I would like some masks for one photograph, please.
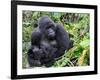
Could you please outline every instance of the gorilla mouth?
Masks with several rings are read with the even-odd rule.
[[[53,33],[49,33],[48,37],[50,38],[54,38],[55,36],[55,34]]]

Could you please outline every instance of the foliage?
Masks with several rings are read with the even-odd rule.
[[[29,47],[30,43],[30,36],[33,30],[37,27],[37,23],[38,19],[39,18],[43,16],[48,16],[57,23],[62,23],[64,26],[65,30],[69,32],[70,33],[70,37],[74,42],[74,47],[67,51],[65,51],[64,55],[57,59],[55,59],[55,64],[54,62],[53,67],[62,67],[69,66],[67,67],[74,66],[88,66],[90,61],[88,60],[90,59],[89,54],[89,49],[90,51],[89,47],[90,37],[89,30],[90,24],[89,26],[90,19],[90,15],[86,13],[87,14],[83,13],[71,13],[55,12],[43,12],[27,11],[23,11],[23,19],[22,23],[23,27],[22,29],[23,29],[22,35],[23,33],[23,42],[22,40],[23,44],[22,45],[23,49],[23,53],[22,56],[23,54],[22,60],[23,60],[22,64],[23,68],[26,68],[28,64],[27,59],[27,51]]]

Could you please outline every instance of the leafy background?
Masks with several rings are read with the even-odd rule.
[[[66,31],[70,33],[70,39],[74,41],[74,45],[69,51],[65,51],[64,55],[58,58],[52,66],[53,67],[65,67],[65,66],[69,67],[72,66],[70,67],[77,66],[88,66],[90,63],[90,45],[89,47],[90,39],[89,29],[90,25],[90,15],[87,13],[72,13],[56,12],[45,12],[41,11],[43,12],[31,11],[25,10],[24,12],[23,10],[22,16],[23,20],[22,18],[22,27],[23,25],[22,29],[23,39],[22,44],[23,42],[22,47],[23,49],[22,50],[23,54],[22,52],[22,66],[23,68],[27,68],[28,67],[27,54],[28,49],[30,45],[30,39],[32,31],[38,26],[37,24],[38,18],[42,17],[43,16],[49,16],[54,22],[63,24]]]

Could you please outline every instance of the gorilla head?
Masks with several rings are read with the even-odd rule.
[[[49,17],[45,16],[43,17],[41,17],[38,21],[38,25],[40,30],[44,35],[45,36],[50,39],[54,39],[56,34],[56,25],[55,24]]]

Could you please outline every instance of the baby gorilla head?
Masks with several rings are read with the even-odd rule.
[[[54,41],[49,42],[47,41],[41,41],[41,43],[40,47],[43,51],[46,57],[49,58],[47,57],[52,57],[53,55],[57,50],[56,45],[56,41],[55,44],[53,43]]]
[[[50,39],[54,39],[56,34],[56,25],[55,24],[49,17],[45,16],[46,17],[41,17],[38,22],[39,27],[40,31],[44,34],[43,35]]]

